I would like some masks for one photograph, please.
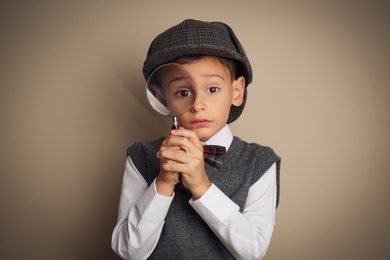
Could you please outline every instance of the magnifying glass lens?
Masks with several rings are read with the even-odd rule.
[[[197,93],[197,85],[194,76],[188,68],[182,65],[173,63],[169,63],[157,68],[150,76],[147,82],[147,97],[152,107],[158,112],[167,116],[176,117],[190,110],[195,102]]]

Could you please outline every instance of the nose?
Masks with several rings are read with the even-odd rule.
[[[204,110],[208,107],[207,106],[205,102],[204,98],[200,97],[202,96],[198,94],[195,100],[195,102],[192,107],[191,110],[193,112],[197,112],[203,110]]]

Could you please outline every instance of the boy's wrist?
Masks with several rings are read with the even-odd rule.
[[[161,195],[169,197],[170,197],[174,194],[173,193],[175,185],[172,185],[168,183],[163,181],[159,178],[157,176],[156,183],[156,189],[158,194]]]
[[[212,184],[208,179],[208,181],[204,183],[204,184],[200,186],[195,189],[191,190],[193,200],[197,200],[201,198],[207,191],[211,186]]]

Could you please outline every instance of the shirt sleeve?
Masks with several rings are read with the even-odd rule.
[[[239,206],[223,193],[214,183],[205,194],[199,200],[189,200],[191,205],[210,227],[224,245],[235,258],[240,259],[261,259],[266,254],[271,238],[275,221],[276,191],[276,163],[274,163],[258,181],[252,185],[249,191],[245,206],[241,214],[239,210]]]
[[[165,221],[164,220],[172,201],[173,197],[167,197],[159,195],[156,190],[155,181],[148,187],[145,180],[133,164],[130,157],[128,157],[125,168],[120,199],[117,223],[112,234],[112,248],[118,255],[124,259],[146,259],[153,251],[159,239]]]

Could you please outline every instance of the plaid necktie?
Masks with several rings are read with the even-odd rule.
[[[204,147],[203,145],[204,156],[205,162],[206,162],[215,167],[219,169],[221,167],[226,156],[226,148],[222,146],[214,145],[205,145]]]

